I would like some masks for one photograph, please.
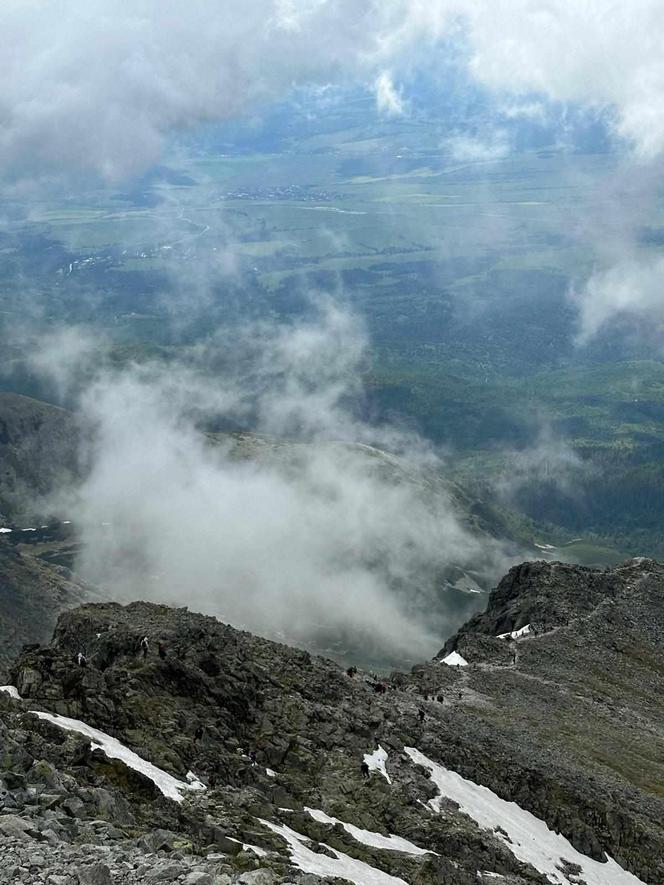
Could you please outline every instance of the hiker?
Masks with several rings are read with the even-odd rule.
[[[141,640],[140,644],[140,648],[143,655],[143,659],[147,659],[149,648],[149,641],[147,636],[144,636]]]
[[[357,673],[357,667],[353,666],[351,666],[347,668],[346,673],[348,677],[353,678]]]
[[[374,688],[375,693],[382,694],[386,693],[387,689],[386,685],[382,682],[379,682],[375,683]]]
[[[420,723],[424,723],[426,717],[425,712],[421,707],[418,711],[418,715]]]
[[[167,655],[165,643],[161,642],[158,645],[158,654],[160,659],[165,660]]]
[[[363,777],[368,779],[370,776],[370,771],[369,766],[367,762],[363,760],[360,767],[361,773]]]
[[[79,667],[86,667],[87,665],[87,659],[85,655],[82,651],[79,651],[76,658]]]
[[[251,750],[249,754],[249,757],[254,767],[257,763],[257,754],[256,750]]]
[[[194,735],[194,739],[195,741],[199,741],[202,739],[204,730],[203,725],[199,723],[199,724],[196,729]]]

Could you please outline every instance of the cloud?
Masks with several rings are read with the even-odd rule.
[[[0,6],[0,66],[4,73],[0,107],[0,164],[8,176],[95,174],[114,180],[139,172],[158,159],[164,139],[170,132],[239,114],[290,91],[296,85],[375,81],[380,105],[388,114],[403,111],[403,100],[390,79],[402,69],[416,68],[418,57],[444,37],[465,44],[464,58],[477,81],[504,98],[538,95],[559,102],[574,102],[610,112],[617,132],[633,144],[639,157],[659,156],[664,146],[664,59],[661,52],[664,18],[658,0],[639,0],[621,5],[598,0],[573,5],[565,0],[435,0],[426,4],[416,0],[307,0],[295,3],[290,0],[190,0],[185,4],[159,0],[63,0],[56,4],[43,0],[5,0]]]
[[[549,425],[543,424],[534,443],[525,449],[504,453],[506,468],[496,479],[496,487],[503,496],[510,499],[523,488],[533,483],[556,487],[561,492],[574,496],[574,481],[583,465],[582,460],[571,447],[555,434]]]
[[[377,109],[381,113],[387,116],[401,116],[404,112],[404,105],[401,93],[395,87],[389,72],[383,70],[377,78],[374,85]]]
[[[509,144],[507,134],[504,130],[493,130],[479,137],[459,134],[446,139],[441,146],[456,161],[481,162],[487,162],[505,157],[509,152]]]
[[[32,335],[38,334],[37,345],[29,348],[28,355],[28,363],[37,375],[47,380],[58,400],[65,401],[79,390],[96,373],[106,360],[109,344],[103,333],[99,332],[93,337],[88,328],[77,326],[62,326],[40,334],[34,326]]]
[[[606,269],[594,273],[579,294],[575,296],[579,309],[579,324],[578,343],[585,344],[613,323],[622,320],[647,322],[649,338],[656,334],[660,341],[664,340],[664,256],[649,256],[624,259]]]
[[[0,159],[4,167],[22,172],[24,159],[46,172],[81,168],[114,180],[142,170],[158,157],[166,133],[204,121],[224,118],[290,88],[291,82],[325,76],[357,53],[359,46],[371,50],[362,33],[366,16],[356,15],[357,25],[341,28],[341,17],[349,15],[348,2],[298,4],[298,9],[268,0],[227,0],[222,5],[212,0],[192,0],[185,4],[155,0],[64,0],[56,5],[44,0],[7,0],[0,9],[0,26],[3,36],[0,58],[5,84],[0,101]],[[312,53],[312,37],[319,43]]]
[[[361,393],[356,379],[365,356],[366,336],[351,313],[336,305],[321,301],[312,315],[287,327],[260,325],[233,350],[230,338],[219,334],[175,364],[147,363],[118,369],[105,364],[80,395],[79,416],[91,442],[85,458],[91,469],[80,485],[57,494],[57,507],[75,520],[82,536],[78,572],[120,599],[148,598],[203,610],[239,626],[317,647],[343,642],[356,649],[369,642],[374,651],[393,661],[432,655],[450,624],[449,608],[440,585],[441,575],[452,566],[472,566],[496,578],[507,562],[499,545],[467,528],[437,472],[440,467],[425,447],[391,428],[369,428],[354,417],[349,401]],[[262,433],[260,437],[211,437],[208,431],[216,422],[249,417]],[[401,458],[370,445],[367,441],[400,446]],[[74,366],[76,361],[63,354],[63,366]],[[270,433],[289,433],[288,443]]]
[[[472,59],[469,66],[477,79],[493,90],[516,94],[541,94],[554,101],[571,102],[608,109],[614,115],[616,132],[632,143],[638,155],[647,159],[659,155],[664,148],[664,59],[660,49],[664,26],[664,14],[658,0],[637,0],[629,4],[617,4],[603,0],[572,4],[565,0],[494,0],[466,5]]]

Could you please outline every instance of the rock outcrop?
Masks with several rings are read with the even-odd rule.
[[[511,800],[569,839],[569,854],[558,861],[559,881],[579,884],[583,879],[571,854],[604,861],[606,853],[649,885],[664,884],[663,769],[664,731],[662,634],[664,565],[637,560],[605,573],[552,563],[533,563],[514,569],[493,594],[486,613],[472,619],[444,648],[458,651],[468,666],[447,666],[441,658],[387,678],[361,672],[351,676],[333,662],[241,632],[208,617],[148,603],[84,605],[60,616],[51,644],[25,650],[10,672],[22,701],[0,694],[1,849],[11,862],[0,870],[0,882],[52,881],[54,885],[83,885],[87,882],[188,882],[192,885],[330,882],[334,881],[419,883],[546,882],[544,874],[518,857],[503,826],[483,828],[438,791],[428,766],[417,763],[418,754],[492,790],[496,801]],[[120,758],[111,758],[86,737],[29,711],[42,711],[79,720],[111,737],[183,784],[183,802],[165,798],[155,781]],[[514,641],[495,637],[531,623],[537,629]],[[391,833],[412,851],[385,848]],[[184,787],[193,775],[206,789]],[[79,650],[87,655],[87,667],[76,664]],[[140,646],[143,636],[150,638],[146,655]]]

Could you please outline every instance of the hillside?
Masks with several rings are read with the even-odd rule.
[[[9,541],[5,535],[0,535],[0,673],[11,658],[15,656],[24,644],[49,641],[58,615],[62,610],[78,605],[83,601],[99,597],[92,588],[85,586],[72,575],[68,569],[43,559],[38,552],[44,545],[40,543],[45,536],[52,533],[42,531],[37,535],[29,534],[31,544],[16,544]],[[67,544],[61,533],[56,546],[60,549],[66,548]]]
[[[146,603],[87,605],[61,615],[51,645],[24,653],[12,668],[11,678],[24,700],[3,700],[4,775],[12,819],[0,816],[0,843],[16,872],[32,838],[40,839],[41,870],[67,870],[72,882],[182,881],[202,885],[349,882],[365,885],[501,882],[606,885],[663,884],[664,852],[662,605],[664,565],[633,561],[602,573],[555,563],[529,563],[512,570],[491,597],[486,613],[471,620],[441,651],[461,655],[461,666],[449,666],[440,658],[380,682],[368,672],[350,676],[332,662],[236,630],[208,617]],[[494,635],[530,624],[538,628],[513,642]],[[78,668],[74,656],[84,649],[89,666]],[[143,634],[151,641],[145,659],[139,648]],[[92,880],[92,861],[105,868]],[[80,843],[101,846],[84,852]],[[43,711],[45,722],[27,710]]]
[[[0,392],[0,524],[24,521],[32,525],[32,520],[46,509],[39,504],[40,497],[71,482],[79,473],[79,452],[80,432],[73,414],[66,410],[26,396]]]

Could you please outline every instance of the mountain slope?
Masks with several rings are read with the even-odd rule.
[[[26,702],[8,701],[13,709],[41,709],[77,719],[110,735],[182,782],[185,797],[175,814],[150,781],[95,751],[77,775],[130,802],[133,826],[115,823],[114,858],[129,857],[147,828],[161,826],[173,831],[162,840],[187,844],[184,863],[199,863],[211,882],[321,882],[325,874],[360,883],[474,883],[498,876],[506,883],[545,882],[596,885],[664,882],[664,803],[661,764],[664,735],[661,629],[664,565],[634,561],[606,573],[553,563],[533,563],[514,568],[492,596],[486,614],[473,618],[445,647],[469,661],[466,666],[447,666],[441,658],[379,683],[368,673],[349,676],[334,663],[235,630],[211,618],[145,603],[88,605],[61,615],[52,645],[22,654],[11,674]],[[30,730],[70,748],[85,741],[61,728],[23,716]],[[525,625],[539,608],[539,634],[525,634],[515,644],[494,635]],[[186,853],[214,845],[226,856],[203,864]],[[76,826],[87,835],[96,800],[86,798]],[[188,770],[202,780],[208,790],[185,790]],[[73,658],[83,648],[90,666],[79,669]],[[241,878],[249,868],[262,869],[266,879]],[[259,849],[235,852],[231,838]],[[402,851],[389,850],[390,834],[400,837]],[[151,640],[145,660],[139,646],[143,634]],[[367,779],[359,768],[363,757],[370,765]],[[155,651],[160,641],[166,647],[163,659]]]
[[[0,668],[16,655],[23,644],[47,642],[52,634],[58,614],[64,609],[78,605],[86,599],[97,598],[91,588],[84,586],[72,576],[67,569],[45,562],[30,545],[11,543],[5,535],[0,535]]]
[[[38,498],[70,482],[78,475],[80,433],[74,415],[66,410],[26,396],[0,392],[0,523],[33,519],[39,508],[36,504]]]

